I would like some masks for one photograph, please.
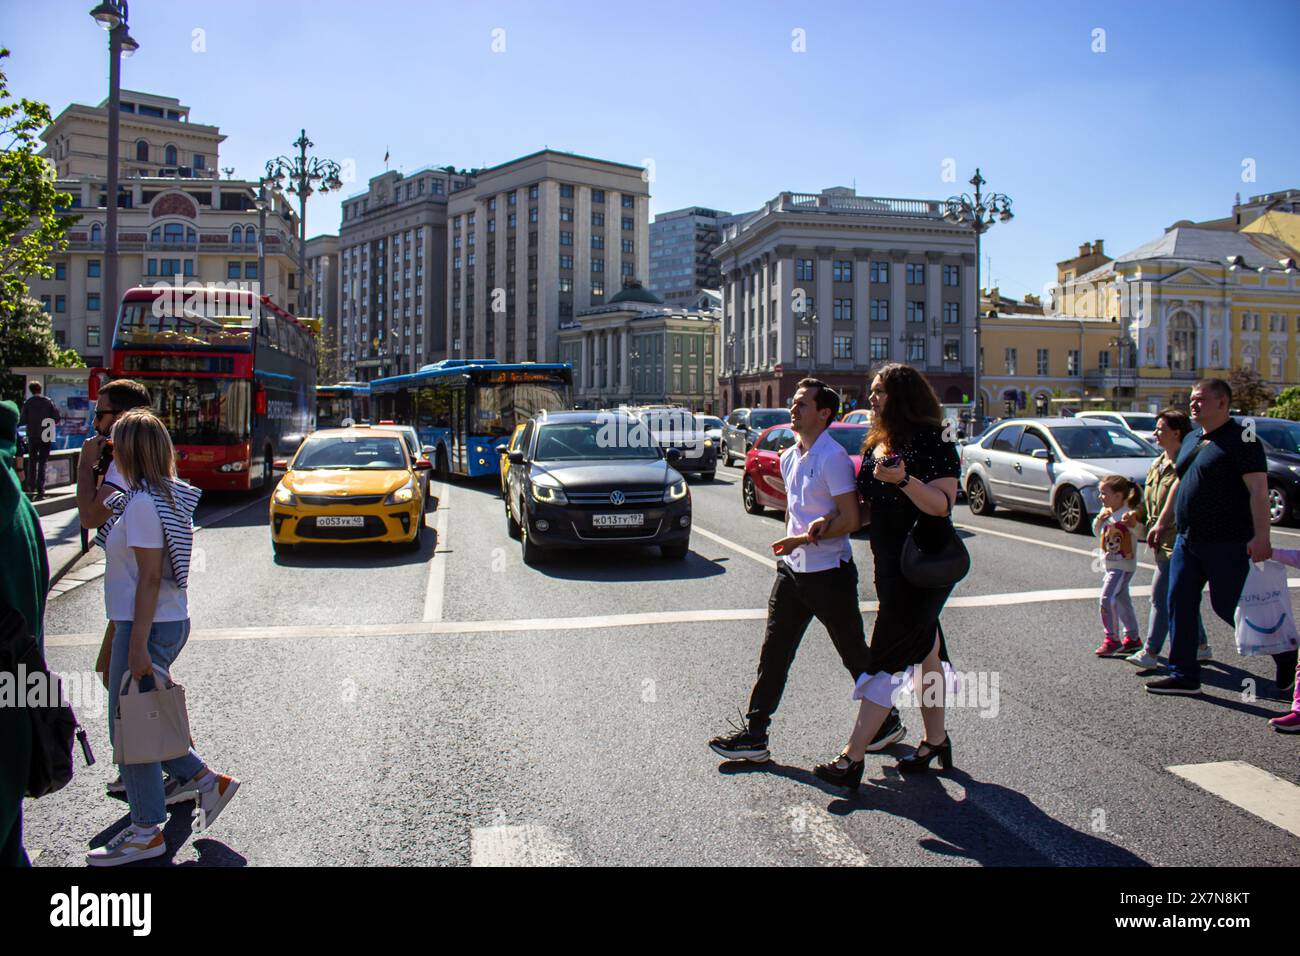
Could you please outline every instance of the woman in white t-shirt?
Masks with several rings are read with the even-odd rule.
[[[156,668],[167,672],[187,641],[190,627],[187,593],[189,555],[192,544],[192,515],[200,492],[176,477],[174,448],[164,424],[147,409],[135,409],[122,415],[113,425],[114,463],[127,490],[107,501],[115,516],[101,529],[100,536],[106,559],[104,586],[107,616],[114,626],[109,672],[110,739],[114,733],[113,718],[122,682],[127,672],[148,691]],[[237,779],[211,771],[193,748],[185,756],[161,763],[119,765],[131,813],[131,824],[86,857],[89,865],[110,866],[163,855],[168,851],[162,832],[167,804],[195,800],[198,830],[209,827],[239,787]],[[163,770],[179,783],[169,795],[164,789]]]

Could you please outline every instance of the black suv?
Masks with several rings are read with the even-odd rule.
[[[1264,446],[1268,469],[1270,523],[1278,525],[1300,516],[1300,423],[1283,419],[1260,417],[1239,416],[1238,420],[1245,426],[1253,420],[1256,434]]]
[[[546,413],[528,423],[515,450],[508,453],[507,506],[508,534],[520,541],[524,563],[531,565],[543,561],[548,550],[656,544],[665,558],[681,560],[688,554],[692,516],[690,491],[682,474],[674,466],[682,457],[677,449],[662,450],[642,421],[622,411]]]

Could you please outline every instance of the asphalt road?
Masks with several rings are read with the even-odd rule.
[[[1050,520],[998,514],[980,519],[957,507],[975,568],[943,614],[954,663],[969,679],[949,719],[957,771],[904,780],[892,764],[921,738],[919,712],[905,709],[906,742],[870,759],[862,791],[854,798],[813,778],[809,768],[839,752],[855,714],[850,684],[820,624],[809,628],[772,731],[773,761],[760,767],[723,764],[704,744],[745,704],[756,665],[773,568],[768,545],[783,533],[778,515],[750,516],[741,508],[737,468],[722,468],[714,482],[693,484],[693,550],[684,562],[664,561],[654,549],[566,554],[537,569],[524,566],[492,484],[455,483],[444,489],[420,554],[378,548],[320,549],[277,560],[270,550],[265,499],[217,498],[201,506],[190,595],[194,632],[174,671],[188,691],[194,734],[211,765],[240,777],[244,788],[212,830],[189,840],[188,804],[172,813],[163,865],[542,864],[1300,865],[1297,739],[1269,732],[1264,719],[1286,709],[1273,692],[1271,660],[1237,657],[1228,626],[1206,619],[1219,661],[1206,668],[1201,698],[1153,698],[1131,664],[1091,656],[1100,636],[1090,538],[1062,533]],[[27,805],[27,844],[38,865],[74,865],[125,823],[125,805],[103,796],[112,768],[102,699],[90,676],[103,626],[102,579],[93,578],[52,600],[45,620],[50,664],[87,687],[80,713],[101,758],[60,793]],[[1167,768],[1231,762],[1206,790]],[[866,539],[854,541],[863,602],[874,599]],[[1275,545],[1300,546],[1295,530],[1277,535]]]

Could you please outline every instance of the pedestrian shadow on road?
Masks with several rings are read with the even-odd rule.
[[[167,847],[167,852],[161,856],[131,864],[125,864],[128,868],[151,867],[195,866],[236,868],[247,866],[247,859],[220,841],[206,838],[194,840],[194,847],[200,857],[196,860],[188,860],[178,863],[174,857],[193,834],[191,814],[195,804],[191,801],[168,807],[169,817],[163,828],[163,834]],[[91,849],[103,846],[131,823],[129,813],[95,836],[90,842]]]
[[[1199,695],[1189,695],[1191,700],[1208,703],[1255,717],[1266,718],[1277,716],[1279,704],[1288,704],[1291,700],[1291,692],[1279,692],[1273,679],[1262,678],[1251,672],[1218,660],[1201,663],[1200,676],[1203,689]],[[1243,699],[1242,694],[1247,686],[1247,681],[1252,682],[1255,699],[1272,703],[1262,706]],[[1138,671],[1138,677],[1160,677],[1160,670]],[[1227,692],[1230,696],[1213,695],[1205,692],[1205,688],[1214,688]]]
[[[1017,790],[977,780],[957,768],[940,775],[965,789],[964,798],[945,789],[938,774],[903,775],[892,766],[878,767],[857,794],[849,794],[842,788],[824,782],[805,769],[776,763],[750,764],[730,762],[719,767],[722,773],[766,772],[812,786],[835,798],[826,806],[829,813],[842,817],[859,812],[878,812],[910,820],[934,835],[918,841],[918,846],[935,855],[963,859],[982,866],[1116,866],[1139,867],[1151,865],[1127,849],[1056,820]]]

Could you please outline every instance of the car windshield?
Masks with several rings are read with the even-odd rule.
[[[407,459],[400,439],[386,436],[323,436],[309,438],[302,448],[293,464],[293,470],[320,470],[324,469],[365,470],[395,470],[408,468]]]
[[[697,423],[693,415],[685,412],[652,412],[641,415],[641,419],[645,424],[657,437],[667,440],[678,440],[698,433],[703,426]]]
[[[1090,425],[1079,427],[1054,427],[1049,430],[1067,458],[1078,459],[1135,458],[1150,458],[1157,454],[1156,450],[1126,429],[1111,425]]]
[[[1300,453],[1300,424],[1294,424],[1275,422],[1262,422],[1256,421],[1255,426],[1256,433],[1265,443],[1279,450],[1292,453]]]
[[[1149,432],[1154,431],[1156,424],[1156,419],[1154,415],[1126,415],[1123,416],[1128,428],[1135,431],[1140,431]]]
[[[760,431],[773,425],[790,423],[790,414],[788,410],[763,410],[750,412],[750,427]]]
[[[700,428],[711,430],[714,429],[720,429],[724,426],[722,420],[716,417],[708,416],[695,416]]]
[[[870,428],[864,427],[836,427],[829,430],[831,437],[851,456],[861,455],[863,442]]]
[[[631,419],[612,417],[605,421],[554,423],[541,426],[536,441],[534,459],[540,461],[590,460],[654,460],[661,457],[657,444],[643,424]]]

